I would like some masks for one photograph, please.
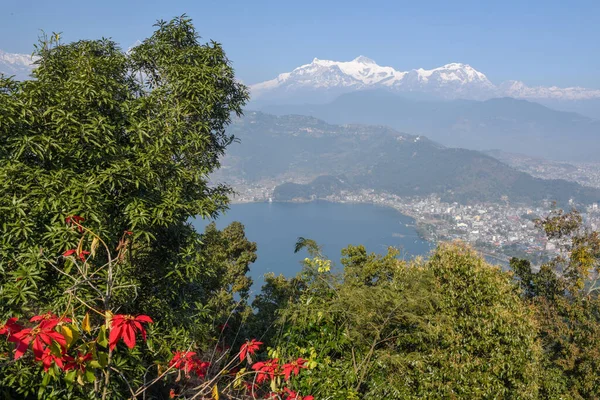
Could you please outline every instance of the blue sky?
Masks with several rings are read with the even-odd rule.
[[[231,0],[161,1],[122,0],[86,1],[62,0],[56,1],[2,0],[0,16],[0,49],[10,52],[30,53],[40,29],[47,31],[61,31],[65,40],[90,39],[109,36],[125,47],[150,35],[154,21],[186,13],[191,17],[203,38],[222,42],[240,77],[246,84],[265,80],[309,62],[315,57],[323,59],[350,60],[361,54],[372,58],[379,64],[404,70],[421,67],[430,68],[453,62],[467,63],[484,73],[496,84],[508,79],[522,80],[530,85],[583,86],[600,89],[600,0],[542,1],[533,0],[429,1],[360,1],[314,0],[292,1]]]

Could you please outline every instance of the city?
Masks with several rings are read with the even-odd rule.
[[[321,198],[312,197],[311,201],[318,200],[346,203],[367,203],[394,208],[400,213],[414,218],[417,231],[422,238],[432,242],[460,240],[469,243],[486,256],[505,266],[512,257],[522,257],[530,260],[537,266],[552,259],[560,253],[554,242],[548,241],[543,231],[535,223],[536,219],[546,217],[553,208],[552,202],[548,201],[535,207],[511,203],[506,199],[499,203],[480,203],[468,205],[443,202],[435,195],[424,197],[403,197],[387,193],[382,193],[371,190],[361,190],[355,192],[343,191],[337,194]],[[232,203],[265,202],[273,201],[272,194],[276,184],[270,181],[251,184],[246,184],[238,180],[233,186],[236,193]],[[585,225],[596,231],[600,225],[600,213],[597,202],[585,208],[576,208],[582,215]],[[292,201],[308,201],[305,199],[296,199]]]

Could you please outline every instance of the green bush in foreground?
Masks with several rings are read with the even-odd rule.
[[[317,398],[347,399],[352,398],[379,399],[432,398],[537,398],[542,353],[537,341],[537,326],[532,310],[520,299],[520,292],[511,275],[489,265],[470,249],[460,245],[441,245],[428,260],[401,261],[394,249],[384,256],[368,254],[362,246],[351,246],[343,251],[343,274],[337,275],[319,269],[321,255],[313,252],[313,258],[306,260],[301,284],[291,288],[285,280],[272,278],[267,285],[267,294],[282,290],[290,293],[285,306],[278,313],[274,345],[281,355],[299,354],[314,363],[315,367],[302,376],[301,387],[310,388]],[[264,306],[267,297],[259,296],[255,304]]]

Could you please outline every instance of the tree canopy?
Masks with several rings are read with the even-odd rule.
[[[76,286],[68,275],[75,267],[61,255],[72,249],[93,249],[85,264],[87,269],[100,271],[93,277],[101,293],[112,279],[110,301],[101,308],[124,314],[147,314],[160,321],[155,328],[170,337],[170,342],[155,343],[153,354],[171,354],[172,345],[207,340],[218,321],[212,313],[227,314],[237,308],[234,293],[245,294],[251,282],[245,276],[256,247],[245,239],[242,226],[233,227],[221,235],[210,228],[204,236],[194,230],[189,218],[215,216],[228,207],[229,186],[209,183],[209,174],[219,167],[220,158],[234,138],[225,131],[233,115],[240,115],[249,95],[246,87],[236,80],[233,69],[220,43],[202,43],[190,19],[184,16],[168,21],[158,21],[153,35],[126,52],[110,39],[86,40],[63,44],[58,35],[42,38],[36,49],[37,63],[31,80],[19,82],[0,75],[0,320],[11,316],[26,317],[51,310],[56,313],[82,314],[82,304],[100,308],[98,293],[88,287]],[[20,368],[18,363],[3,367],[0,388],[17,387],[22,397],[37,387],[23,383],[31,379],[32,369]],[[128,250],[111,276],[103,266],[110,252],[123,246]],[[123,368],[145,370],[144,354],[136,354],[137,362]],[[95,241],[94,237],[106,241],[106,250]]]
[[[274,344],[279,355],[300,353],[316,365],[303,378],[300,386],[321,398],[341,399],[478,398],[537,398],[541,349],[537,344],[536,323],[532,312],[521,300],[518,289],[510,275],[486,263],[470,249],[460,245],[443,245],[434,252],[429,260],[403,261],[397,258],[398,252],[392,249],[384,256],[367,253],[363,246],[350,246],[343,250],[343,272],[339,277],[320,268],[319,256],[305,261],[302,283],[271,278],[263,295],[258,297],[255,304],[260,306],[259,318],[270,311],[267,300],[275,294],[281,303],[277,314]]]

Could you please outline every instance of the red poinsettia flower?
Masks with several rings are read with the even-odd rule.
[[[285,380],[289,380],[291,374],[298,375],[300,371],[300,369],[306,368],[306,364],[305,366],[306,360],[299,358],[297,360],[290,362],[292,363],[285,364],[283,365],[283,369]]]
[[[109,336],[109,347],[111,350],[115,348],[119,339],[123,339],[124,343],[131,349],[135,347],[136,343],[136,332],[140,332],[142,334],[143,340],[146,340],[146,332],[142,323],[153,323],[153,320],[149,316],[141,315],[135,317],[131,315],[113,315],[111,323],[111,328]]]
[[[51,366],[53,362],[60,368],[62,369],[64,368],[63,359],[63,355],[57,356],[53,353],[50,347],[46,347],[44,351],[36,356],[36,361],[41,361],[45,372],[47,372]]]
[[[63,349],[67,345],[66,340],[63,335],[53,329],[61,322],[57,319],[47,319],[49,320],[44,320],[37,326],[33,328],[27,328],[23,329],[9,337],[9,341],[16,343],[16,349],[14,358],[15,360],[19,358],[28,350],[29,345],[33,340],[33,347],[34,353],[37,356],[42,354],[46,346],[51,345],[53,341],[58,343]]]
[[[86,364],[93,359],[92,353],[84,354],[79,351],[77,357],[72,357],[65,354],[64,358],[67,362],[64,367],[64,371],[73,370],[77,370],[83,373],[86,371]]]
[[[66,251],[62,254],[64,258],[65,257],[71,256],[75,254],[77,254],[78,258],[83,262],[87,261],[86,260],[86,256],[90,254],[90,252],[85,250],[83,250],[80,252],[78,254],[76,249],[71,249]]]
[[[8,319],[6,323],[4,325],[0,326],[0,334],[5,335],[9,337],[14,334],[22,330],[24,326],[22,326],[16,322],[18,319],[17,317],[13,317],[9,319]]]
[[[195,357],[197,353],[191,352],[175,351],[172,359],[169,363],[169,367],[172,367],[184,371],[188,377],[189,373],[193,371],[197,376],[202,378],[206,376],[207,371],[211,364],[207,362],[202,361]]]
[[[195,373],[198,377],[203,378],[206,376],[208,369],[211,365],[210,362],[206,362],[198,360],[196,360],[195,365],[193,369]]]
[[[59,324],[64,322],[69,323],[73,321],[70,318],[66,317],[59,317],[51,312],[47,312],[47,313],[35,316],[30,319],[30,322],[37,322],[42,321],[57,320]]]
[[[278,363],[278,359],[273,359],[263,362],[258,362],[253,365],[252,369],[258,372],[256,380],[257,383],[261,383],[269,379],[273,380],[276,373],[279,367]]]
[[[263,342],[257,341],[255,339],[251,339],[253,340],[247,341],[241,346],[239,355],[240,359],[240,361],[243,361],[247,356],[248,355],[254,354],[261,347],[259,346],[263,344]]]
[[[49,320],[58,319],[58,316],[50,312],[47,312],[47,313],[34,316],[31,319],[30,317],[30,322],[36,322],[45,320]]]
[[[169,363],[169,367],[173,367],[177,369],[183,370],[187,374],[194,369],[196,363],[194,357],[196,354],[195,352],[191,352],[175,351],[172,359]]]

